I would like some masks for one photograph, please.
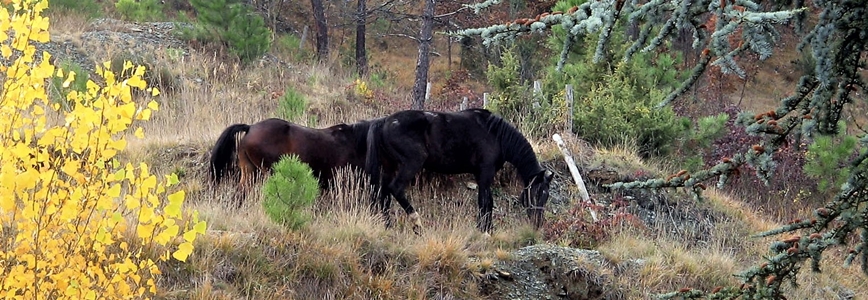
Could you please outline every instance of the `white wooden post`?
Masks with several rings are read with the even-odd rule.
[[[489,93],[485,92],[484,94],[483,92],[483,107],[484,109],[488,109],[489,97]]]
[[[542,94],[541,87],[541,83],[538,79],[533,82],[533,105],[532,105],[534,109],[539,109],[540,107],[539,99],[541,98]]]
[[[564,159],[577,186],[579,190],[579,194],[583,201],[586,202],[594,203],[590,197],[587,191],[586,187],[575,163],[571,155],[562,138],[559,134],[554,134],[552,138],[556,143],[559,148],[564,155]],[[589,211],[594,221],[598,221],[598,219],[595,211],[590,208],[589,207]]]
[[[565,87],[565,98],[567,109],[567,114],[565,128],[568,133],[573,134],[573,107],[574,105],[572,84],[567,84]]]
[[[429,80],[426,85],[426,90],[425,94],[424,103],[426,104],[430,103],[429,98],[430,100],[431,88],[431,83]]]
[[[468,103],[468,97],[466,96],[464,96],[462,101],[460,105],[460,110],[463,110],[467,109]]]

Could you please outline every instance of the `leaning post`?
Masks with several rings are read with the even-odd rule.
[[[561,136],[556,133],[552,137],[555,142],[561,151],[564,155],[564,159],[577,186],[579,191],[579,194],[583,201],[588,203],[595,204],[593,200],[590,197],[584,182],[572,157]],[[589,207],[588,209],[594,221],[594,222],[598,222],[598,218],[595,211]]]

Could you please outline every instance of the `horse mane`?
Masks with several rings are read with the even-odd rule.
[[[477,112],[483,113],[487,113],[487,116],[483,116],[483,123],[486,127],[488,131],[497,137],[505,160],[515,166],[525,185],[529,183],[533,176],[543,171],[531,145],[521,132],[511,124],[500,117],[486,110],[477,110]]]

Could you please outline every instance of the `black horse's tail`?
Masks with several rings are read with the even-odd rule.
[[[368,174],[371,184],[375,185],[375,188],[379,186],[381,174],[381,164],[378,150],[380,145],[379,144],[381,141],[380,137],[382,129],[382,122],[373,122],[368,130],[366,154],[365,171]],[[375,195],[379,191],[374,191]]]
[[[248,133],[250,126],[246,124],[233,124],[225,129],[218,139],[215,145],[211,151],[210,166],[210,174],[212,180],[215,184],[221,182],[220,181],[232,164],[234,155],[236,151],[236,134],[240,132]]]

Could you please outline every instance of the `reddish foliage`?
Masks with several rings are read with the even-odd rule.
[[[468,98],[467,108],[481,108],[484,104],[481,96],[474,92],[468,84],[472,75],[466,70],[462,69],[455,69],[451,74],[444,85],[440,90],[439,96],[434,99],[430,103],[426,103],[426,109],[440,111],[459,111],[464,97]]]
[[[617,197],[607,206],[603,206],[582,202],[576,204],[565,214],[560,219],[549,221],[544,231],[544,235],[547,241],[566,241],[570,247],[583,248],[592,248],[609,238],[615,229],[624,227],[645,228],[641,220],[636,216],[625,211],[630,202],[621,197]],[[587,218],[589,208],[595,211],[600,219],[596,222]]]

